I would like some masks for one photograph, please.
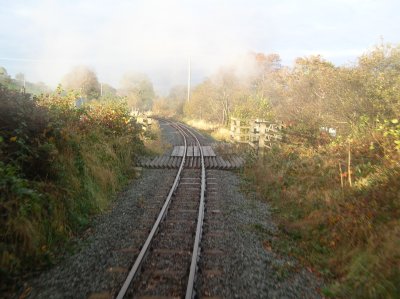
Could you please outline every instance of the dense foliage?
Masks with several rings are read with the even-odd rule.
[[[101,91],[101,86],[98,80],[97,76],[94,71],[89,68],[85,66],[78,66],[74,68],[62,78],[62,85],[68,90],[74,90],[79,91],[80,96],[90,100],[95,99],[99,99]]]
[[[329,280],[329,285],[324,291],[325,295],[346,298],[397,298],[400,291],[400,183],[400,47],[383,45],[360,57],[358,65],[338,68],[318,57],[297,59],[294,69],[284,71],[284,88],[277,91],[275,87],[267,90],[278,96],[270,100],[272,113],[288,125],[285,131],[285,141],[254,161],[245,171],[246,177],[251,179],[260,193],[272,203],[284,237],[275,239],[270,246],[291,253],[318,270]],[[330,136],[322,127],[336,129],[336,137]]]
[[[63,96],[60,90],[53,94],[38,96],[32,100],[29,95],[23,94],[0,87],[0,187],[1,201],[0,206],[1,216],[0,220],[1,250],[0,262],[1,268],[1,281],[5,284],[13,275],[52,260],[55,251],[60,249],[67,239],[75,234],[88,223],[91,216],[105,208],[114,194],[133,173],[132,163],[136,153],[142,149],[139,128],[130,116],[126,103],[118,101],[91,102],[79,108],[75,107],[76,97],[73,93]]]

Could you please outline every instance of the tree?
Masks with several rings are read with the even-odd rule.
[[[162,115],[170,117],[178,116],[183,114],[183,106],[187,95],[186,86],[179,85],[181,86],[175,86],[171,88],[169,93],[167,97],[162,97],[157,99],[153,102],[153,106],[152,108],[155,113],[159,115]]]
[[[0,84],[2,84],[6,86],[9,86],[12,80],[11,79],[9,75],[8,74],[7,70],[3,67],[0,66]]]
[[[193,89],[191,97],[189,102],[184,103],[183,111],[186,116],[197,119],[203,119],[212,122],[220,122],[220,108],[217,103],[215,99],[217,96],[217,87],[211,79],[207,79]]]
[[[8,77],[8,75],[7,71],[4,67],[0,66],[0,77]]]
[[[183,85],[177,85],[179,86],[174,86],[170,89],[169,93],[168,98],[174,101],[181,102],[186,100],[187,98],[187,87]]]
[[[259,96],[246,95],[246,97],[240,102],[235,105],[233,109],[233,116],[242,119],[257,119],[255,118],[266,120],[271,118],[272,114],[272,110],[270,105],[267,99]]]
[[[66,90],[75,90],[79,92],[81,96],[85,97],[90,100],[99,98],[100,94],[100,85],[97,76],[94,71],[89,68],[85,66],[78,66],[74,68],[68,73],[63,77],[62,83]]]
[[[102,93],[101,98],[102,100],[113,99],[117,97],[117,90],[113,87],[110,85],[106,83],[102,83],[101,86],[101,91]]]
[[[23,82],[25,79],[25,75],[22,73],[18,73],[15,75],[15,79],[21,82]]]
[[[257,76],[252,80],[252,85],[256,88],[255,93],[261,98],[266,98],[270,103],[278,104],[279,101],[282,95],[281,91],[286,83],[285,80],[285,73],[287,73],[287,68],[284,68],[281,64],[281,57],[277,54],[268,54],[258,53],[255,57],[257,72],[256,71]]]
[[[357,72],[368,100],[368,106],[370,110],[366,112],[367,115],[372,116],[377,116],[380,118],[394,118],[400,116],[400,45],[395,46],[390,44],[382,44],[377,46],[370,52],[359,57]]]
[[[128,104],[131,108],[142,110],[146,110],[151,109],[153,100],[155,98],[155,94],[152,83],[148,77],[144,74],[136,73],[128,73],[123,76],[121,83],[121,87],[118,92],[121,95],[126,97]]]
[[[20,91],[25,93],[26,85],[25,79],[25,75],[22,73],[17,73],[15,76],[16,82],[18,86],[19,84],[20,88],[21,86]]]

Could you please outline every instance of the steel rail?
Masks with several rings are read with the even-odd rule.
[[[183,125],[190,134],[196,141],[199,147],[201,159],[201,194],[200,199],[199,210],[197,219],[197,223],[195,239],[193,248],[192,257],[189,275],[186,291],[185,299],[190,299],[194,298],[195,294],[194,285],[196,277],[198,266],[198,261],[200,257],[200,245],[202,234],[204,218],[204,214],[205,198],[204,198],[206,186],[206,178],[203,149],[202,148],[199,140],[195,135],[187,126]]]
[[[116,298],[117,299],[122,299],[125,295],[132,281],[140,269],[141,266],[150,247],[152,241],[158,229],[160,224],[165,217],[173,195],[179,183],[181,173],[185,163],[185,155],[183,155],[181,163],[173,184],[166,199],[157,219],[154,224],[148,237],[145,242],[128,275]],[[180,127],[176,125],[176,127],[181,134],[184,141],[185,153],[187,149],[187,143],[185,135]]]

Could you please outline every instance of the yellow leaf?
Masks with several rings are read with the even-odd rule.
[[[10,139],[11,142],[16,142],[17,138],[16,136],[12,137]]]

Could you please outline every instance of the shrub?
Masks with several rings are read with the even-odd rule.
[[[75,107],[75,96],[71,93],[64,96],[60,91],[32,99],[27,95],[23,95],[0,87],[0,168],[1,216],[0,221],[1,247],[1,281],[5,283],[17,275],[32,268],[47,264],[53,260],[56,251],[63,247],[68,239],[88,224],[90,217],[107,207],[113,196],[133,174],[133,161],[137,153],[142,151],[141,131],[129,114],[126,104],[120,101],[92,102],[80,108]]]

